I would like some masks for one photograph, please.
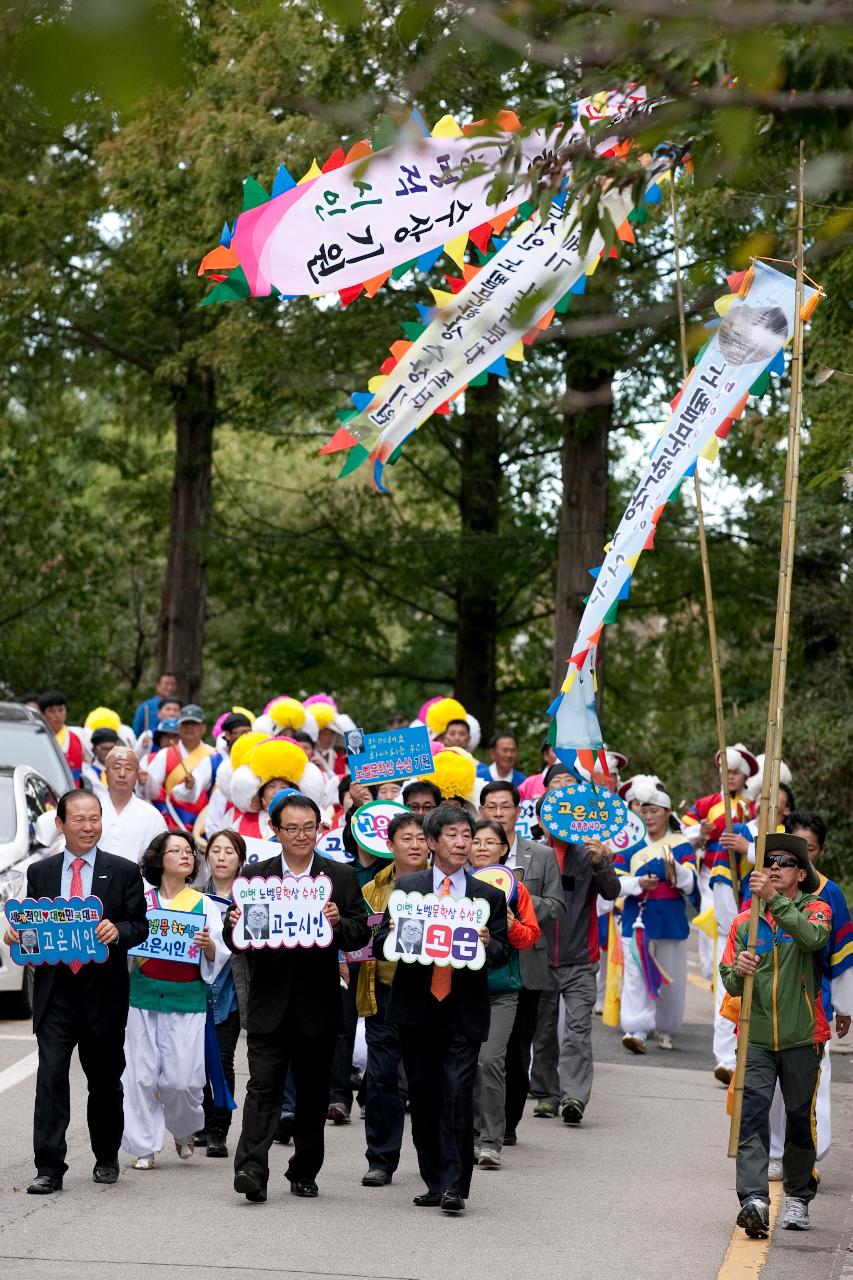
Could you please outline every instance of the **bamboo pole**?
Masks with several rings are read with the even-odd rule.
[[[703,576],[706,614],[711,664],[719,758],[720,789],[724,812],[725,828],[729,834],[733,831],[731,798],[728,786],[726,756],[726,739],[720,662],[713,589],[698,467],[698,459],[694,477],[694,492],[701,563]],[[679,323],[680,348],[683,374],[686,381],[689,370],[686,337],[686,324],[680,261],[680,240],[675,193],[675,171],[673,166],[670,184],[670,198],[674,248],[676,297]],[[730,848],[728,856],[735,904],[739,907],[739,877],[736,851]]]
[[[804,200],[804,146],[801,139],[799,154],[797,224],[796,281],[787,456],[780,553],[780,567],[763,781],[754,868],[763,869],[767,833],[775,828],[781,757],[792,581],[795,549],[802,407],[803,284]],[[728,1155],[736,1158],[738,1150],[754,981],[751,974],[744,977],[739,1020],[737,1055]],[[761,899],[752,895],[746,949],[755,953]]]

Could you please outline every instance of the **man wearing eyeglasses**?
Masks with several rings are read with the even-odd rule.
[[[560,874],[553,848],[519,837],[516,827],[520,811],[520,792],[511,782],[493,781],[486,784],[480,795],[480,817],[500,822],[509,842],[509,851],[501,861],[513,871],[528,891],[540,926],[561,919],[566,909],[560,883]],[[520,975],[523,983],[519,995],[513,1027],[507,1047],[504,1145],[515,1145],[517,1127],[522,1118],[529,1088],[529,1068],[532,1046],[536,1031],[541,993],[549,990],[549,967],[546,937],[543,929],[533,948],[519,952]]]
[[[268,809],[271,826],[282,848],[278,856],[244,867],[244,874],[251,877],[326,875],[332,882],[332,893],[322,909],[332,928],[333,942],[329,947],[264,948],[248,952],[250,969],[247,1039],[250,1077],[243,1112],[243,1126],[235,1158],[234,1189],[255,1203],[267,1200],[268,1156],[279,1122],[282,1093],[289,1066],[292,1070],[297,1095],[293,1129],[294,1151],[286,1173],[292,1194],[310,1199],[318,1195],[316,1178],[324,1159],[324,1134],[334,1050],[342,1013],[338,952],[360,949],[370,938],[366,909],[355,873],[349,867],[318,856],[314,848],[321,814],[314,802],[291,788],[275,795]],[[223,935],[230,947],[238,909],[231,908]]]
[[[755,950],[747,950],[749,911],[742,911],[733,922],[719,970],[724,986],[732,996],[742,996],[745,976],[753,975],[754,985],[736,1173],[737,1191],[742,1206],[736,1222],[753,1238],[766,1238],[769,1231],[769,1115],[777,1079],[780,1083],[786,1111],[786,1139],[783,1157],[783,1178],[786,1197],[784,1229],[809,1230],[809,1204],[816,1192],[814,1110],[823,1053],[822,1037],[815,1032],[826,1022],[821,999],[820,958],[831,933],[831,907],[817,895],[821,881],[809,858],[807,842],[799,836],[773,833],[766,837],[764,869],[750,874],[751,893],[763,901]]]

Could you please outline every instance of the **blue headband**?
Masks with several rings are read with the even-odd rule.
[[[289,787],[281,789],[275,793],[268,807],[268,812],[271,822],[275,821],[278,815],[277,810],[280,809],[285,799],[290,796],[302,794],[295,788]]]

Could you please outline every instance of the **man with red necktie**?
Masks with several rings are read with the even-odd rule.
[[[487,968],[506,964],[510,950],[507,938],[507,904],[503,892],[471,876],[466,868],[475,824],[467,811],[455,804],[443,803],[424,818],[424,833],[434,864],[424,871],[400,877],[395,887],[403,892],[486,899],[491,909],[487,926],[479,933],[486,950],[486,966],[480,969],[441,967],[414,962],[397,964],[388,1005],[388,1020],[398,1026],[402,1056],[408,1082],[413,1134],[420,1172],[428,1190],[413,1200],[418,1207],[438,1206],[446,1213],[463,1213],[470,1186],[473,1163],[473,1096],[479,1050],[489,1031],[490,1007]],[[380,956],[391,924],[388,910],[374,942],[374,955]]]
[[[67,1147],[65,1135],[70,1118],[69,1064],[75,1045],[88,1083],[89,1097],[87,1117],[94,1158],[93,1182],[115,1184],[119,1175],[118,1154],[123,1128],[123,1099],[124,1041],[129,999],[128,951],[149,936],[140,868],[125,858],[106,853],[97,847],[102,828],[100,802],[86,791],[71,791],[59,798],[55,823],[65,839],[65,850],[27,867],[27,896],[32,898],[81,897],[92,895],[100,899],[104,910],[95,935],[109,950],[104,963],[41,964],[34,969],[33,1022],[39,1054],[34,1121],[34,1153],[37,1176],[27,1189],[30,1194],[46,1195],[62,1189]],[[8,928],[4,937],[8,946],[19,939],[16,931]]]

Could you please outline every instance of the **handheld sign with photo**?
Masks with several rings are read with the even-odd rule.
[[[145,941],[129,951],[128,955],[146,959],[156,959],[196,965],[200,963],[201,953],[195,942],[195,935],[206,927],[204,913],[173,911],[155,906],[147,912],[149,935]]]
[[[332,883],[328,875],[304,876],[236,877],[232,889],[232,896],[241,913],[233,930],[233,945],[242,950],[324,947],[331,946],[333,939],[332,928],[322,909],[331,899]]]
[[[388,827],[392,819],[399,814],[407,814],[411,812],[405,805],[395,801],[374,801],[360,806],[353,815],[352,832],[355,839],[362,849],[377,857],[391,859],[393,855],[387,844],[388,836]]]
[[[430,894],[410,893],[397,889],[390,896],[387,909],[395,926],[385,939],[383,950],[386,960],[445,967],[481,969],[485,962],[485,949],[479,937],[479,931],[488,924],[490,905],[485,899],[464,897],[457,899]]]
[[[625,828],[607,842],[609,850],[615,854],[625,854],[646,844],[648,839],[645,824],[639,816],[629,809]]]
[[[496,864],[480,868],[472,872],[473,877],[483,881],[504,892],[508,905],[517,900],[517,880],[513,870],[501,864]]]
[[[321,856],[340,863],[348,863],[354,861],[354,857],[344,846],[342,828],[336,828],[326,832],[319,837],[315,845],[315,851]]]
[[[19,965],[34,964],[103,963],[108,957],[108,947],[94,936],[103,914],[103,904],[96,896],[67,898],[61,896],[54,899],[44,897],[37,900],[29,897],[21,901],[11,898],[5,903],[4,912],[9,926],[18,932],[20,941],[11,945],[10,953],[13,963]]]
[[[365,784],[375,784],[400,780],[431,771],[433,766],[433,761],[427,729],[421,726],[365,735],[360,753],[348,755],[348,765],[353,782]]]
[[[628,822],[629,809],[619,796],[587,783],[556,788],[546,792],[540,812],[540,823],[556,839],[570,843],[578,843],[588,840],[608,841],[624,830]]]

